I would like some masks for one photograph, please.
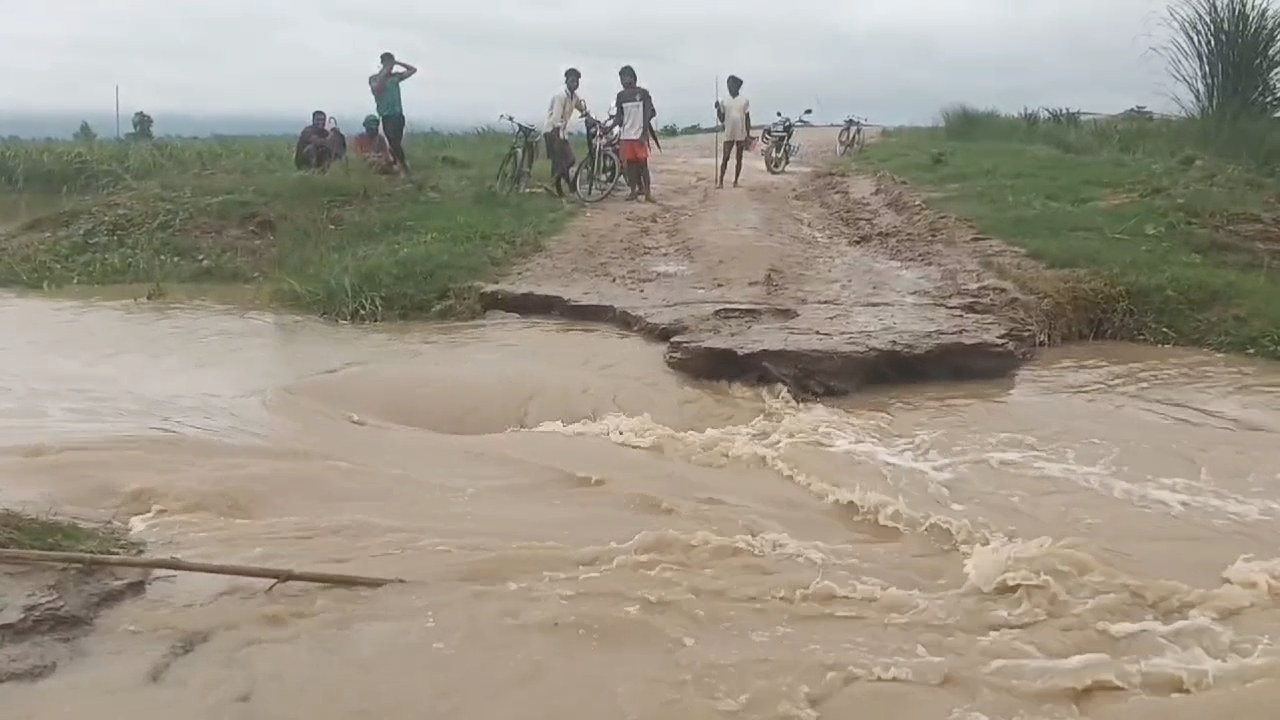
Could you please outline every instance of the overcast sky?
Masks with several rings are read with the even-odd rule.
[[[0,112],[112,111],[114,85],[120,84],[123,113],[146,109],[162,126],[164,112],[306,116],[316,107],[354,121],[373,108],[366,81],[383,49],[419,67],[421,73],[403,87],[408,116],[452,122],[485,122],[504,112],[539,120],[568,65],[581,68],[587,103],[604,111],[617,89],[617,69],[629,62],[654,96],[661,121],[708,122],[717,76],[740,75],[757,116],[813,106],[821,119],[838,120],[851,111],[885,124],[929,122],[944,104],[960,101],[1012,110],[1027,106],[1070,106],[1092,111],[1119,111],[1134,104],[1169,107],[1162,63],[1149,52],[1165,2],[1153,0],[652,0],[637,4],[575,0],[205,0],[65,0],[43,2],[6,2],[0,38]]]

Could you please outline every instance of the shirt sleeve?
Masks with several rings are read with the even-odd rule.
[[[563,126],[564,104],[567,98],[563,93],[557,93],[552,99],[549,109],[546,129],[549,131],[558,129]]]
[[[743,103],[743,110],[744,114],[749,113],[750,111],[750,104],[749,99],[744,98]]]

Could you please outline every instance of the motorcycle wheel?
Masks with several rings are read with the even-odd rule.
[[[785,151],[781,144],[773,144],[768,147],[765,152],[765,161],[766,169],[769,173],[774,175],[782,173],[785,168],[787,163],[787,159]]]

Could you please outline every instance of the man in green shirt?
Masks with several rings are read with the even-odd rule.
[[[397,61],[392,53],[386,51],[380,56],[381,70],[369,78],[369,84],[376,103],[377,113],[380,117],[383,132],[396,165],[402,175],[408,175],[407,159],[402,145],[406,123],[401,98],[400,83],[414,75],[418,70],[413,66]],[[397,71],[397,66],[403,69]]]

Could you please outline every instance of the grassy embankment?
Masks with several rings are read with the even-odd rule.
[[[133,554],[139,551],[140,546],[127,538],[123,530],[113,525],[90,526],[52,517],[39,517],[0,508],[0,549],[73,552],[116,555]]]
[[[1166,8],[1163,40],[1154,49],[1165,60],[1182,119],[1154,119],[1149,113],[1131,112],[1124,118],[1089,120],[1072,111],[1025,111],[1017,117],[963,106],[943,111],[941,127],[895,133],[884,142],[870,147],[861,162],[894,173],[931,191],[935,206],[972,219],[980,231],[1024,248],[1033,259],[1063,272],[1021,272],[1010,278],[1046,301],[1051,324],[1065,329],[1046,340],[1067,340],[1087,334],[1187,345],[1280,358],[1280,280],[1274,266],[1280,257],[1280,7],[1266,0],[1175,0]],[[1077,277],[1083,274],[1092,282],[1054,282],[1053,278]],[[1073,313],[1093,313],[1096,318],[1070,318]]]
[[[160,287],[177,283],[246,284],[261,290],[270,301],[339,320],[374,320],[465,315],[474,310],[472,283],[491,279],[514,260],[537,249],[543,239],[560,228],[568,214],[565,204],[540,192],[504,197],[492,191],[494,176],[510,141],[507,135],[410,135],[405,145],[419,185],[375,174],[353,159],[322,175],[302,175],[292,169],[293,141],[283,138],[0,145],[0,193],[17,194],[27,207],[52,207],[52,211],[18,222],[0,217],[0,286],[35,288],[83,285],[145,284]],[[540,158],[534,182],[546,182],[547,162]]]
[[[1098,283],[1075,285],[1094,294],[1101,288],[1116,300],[1106,317],[1057,322],[1069,335],[1049,340],[1072,340],[1070,328],[1116,337],[1280,358],[1280,135],[1280,121],[1223,123],[1209,120],[1143,120],[1054,123],[958,106],[943,112],[941,128],[899,130],[866,150],[856,165],[891,172],[926,191],[934,207],[972,220],[979,232],[1010,242],[1050,268],[1086,270]],[[1047,297],[1057,308],[1098,308],[1092,298],[1067,299]],[[1010,279],[1044,296],[1045,278],[1024,275]]]

